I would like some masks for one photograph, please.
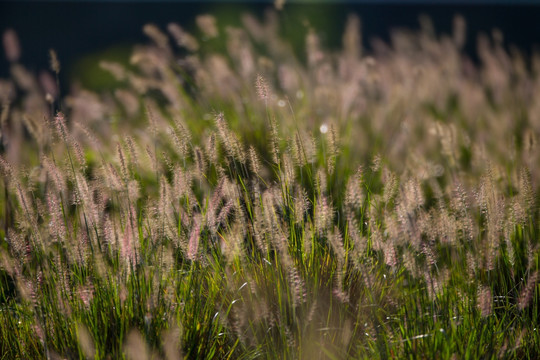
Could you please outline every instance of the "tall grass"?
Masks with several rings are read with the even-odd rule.
[[[539,316],[539,233],[538,190],[540,154],[535,144],[540,133],[538,101],[540,57],[506,51],[499,38],[479,38],[478,49],[480,64],[474,64],[462,53],[464,24],[458,17],[453,36],[436,36],[427,21],[419,33],[394,32],[390,44],[376,41],[372,55],[362,53],[359,19],[350,17],[339,53],[326,52],[314,29],[307,34],[305,62],[298,59],[290,45],[280,37],[277,15],[269,12],[263,23],[246,14],[243,29],[220,26],[209,14],[197,18],[201,34],[189,34],[177,24],[168,25],[168,35],[152,24],[143,29],[152,42],[135,48],[129,65],[103,61],[101,66],[118,80],[116,90],[96,93],[76,88],[63,99],[58,94],[59,61],[52,52],[52,71],[36,77],[19,63],[16,35],[9,31],[3,38],[13,77],[0,81],[2,108],[0,292],[0,353],[3,358],[124,358],[138,359],[267,358],[331,359],[352,358],[536,358],[540,357]]]

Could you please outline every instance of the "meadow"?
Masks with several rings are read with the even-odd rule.
[[[51,51],[51,68],[36,75],[19,63],[19,46],[15,32],[7,31],[2,38],[12,77],[0,80],[1,122],[0,175],[0,359],[390,359],[535,359],[540,357],[539,314],[540,298],[539,247],[540,123],[540,54],[526,55],[505,46],[500,32],[478,37],[477,62],[462,53],[467,24],[456,16],[453,34],[439,35],[430,21],[422,18],[420,31],[393,31],[390,42],[374,41],[370,53],[363,50],[360,19],[350,15],[339,51],[325,49],[316,29],[310,29],[301,50],[281,38],[278,13],[268,12],[263,20],[244,14],[242,27],[227,26],[208,14],[196,17],[198,28],[193,34],[173,22],[163,30],[152,24],[143,27],[149,43],[136,46],[127,64],[102,59],[100,68],[115,79],[115,87],[97,92],[74,86],[68,94],[59,94],[60,59]]]

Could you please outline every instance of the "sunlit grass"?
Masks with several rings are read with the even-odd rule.
[[[361,52],[358,19],[350,17],[341,52],[324,51],[314,29],[306,38],[306,63],[297,60],[286,40],[279,38],[277,18],[272,12],[263,23],[245,15],[245,29],[223,28],[210,17],[199,18],[202,38],[193,37],[177,25],[168,26],[169,36],[151,24],[143,29],[153,42],[133,50],[130,68],[104,60],[100,65],[116,78],[117,89],[98,93],[78,89],[59,99],[54,75],[34,76],[19,64],[13,38],[6,45],[13,78],[0,81],[0,97],[3,101],[0,216],[0,352],[4,358],[191,358],[297,358],[308,359],[375,358],[538,358],[540,346],[538,331],[539,290],[538,153],[536,142],[540,131],[536,95],[540,86],[533,56],[531,71],[520,54],[508,54],[498,41],[480,40],[481,65],[474,65],[461,54],[463,23],[457,18],[454,36],[437,38],[426,30],[417,34],[396,33],[390,45],[378,43],[369,57]]]

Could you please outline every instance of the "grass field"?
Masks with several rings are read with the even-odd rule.
[[[423,19],[421,32],[393,32],[390,43],[374,42],[371,54],[362,52],[359,19],[350,16],[339,52],[324,50],[315,28],[308,33],[301,56],[280,34],[276,13],[268,13],[263,22],[244,15],[244,28],[225,27],[209,15],[197,17],[198,31],[191,35],[175,23],[162,30],[150,24],[144,28],[150,43],[135,47],[129,63],[100,62],[102,69],[116,80],[114,88],[95,93],[74,85],[71,93],[59,95],[57,81],[60,64],[51,51],[51,70],[35,75],[18,63],[18,46],[15,33],[4,33],[5,54],[11,62],[11,78],[0,80],[1,119],[0,270],[0,359],[69,358],[108,359],[289,359],[400,358],[443,359],[540,358],[539,314],[540,298],[539,151],[537,143],[540,133],[540,56],[527,57],[503,47],[500,33],[478,38],[478,64],[462,54],[465,24],[457,17],[453,35],[437,36],[430,21]]]

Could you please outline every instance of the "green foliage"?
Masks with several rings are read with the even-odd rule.
[[[214,27],[214,17],[199,17],[201,42],[176,25],[168,26],[171,38],[150,24],[143,29],[153,42],[135,49],[129,64],[101,63],[116,78],[114,87],[98,93],[79,89],[62,100],[53,96],[12,59],[13,79],[0,82],[0,96],[4,102],[2,133],[0,220],[0,352],[2,358],[267,359],[416,358],[539,358],[538,312],[540,304],[538,180],[536,101],[529,89],[539,86],[540,80],[522,66],[520,55],[508,56],[498,44],[481,44],[482,67],[474,68],[461,56],[458,39],[435,39],[431,33],[397,34],[391,46],[366,57],[359,46],[359,21],[352,17],[346,28],[343,51],[333,55],[323,50],[314,31],[307,32],[305,65],[280,37],[276,16],[269,13],[264,24],[244,16],[245,29]]]

